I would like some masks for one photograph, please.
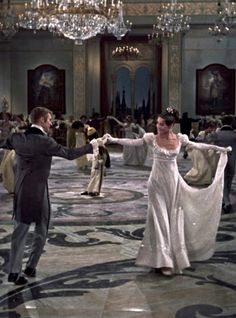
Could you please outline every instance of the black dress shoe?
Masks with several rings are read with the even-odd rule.
[[[93,197],[98,196],[99,196],[99,192],[89,192],[88,194]]]
[[[24,271],[24,274],[30,277],[35,277],[36,275],[36,269],[34,269],[36,268],[26,267]]]
[[[161,268],[151,268],[150,271],[150,273],[161,273]]]
[[[23,276],[21,276],[17,273],[10,273],[8,276],[8,282],[11,282],[15,284],[16,285],[24,285],[28,283],[28,280]]]
[[[88,191],[84,191],[86,192],[82,192],[81,195],[88,195],[89,194]]]

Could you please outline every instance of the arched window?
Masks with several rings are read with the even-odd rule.
[[[134,111],[135,117],[139,117],[141,113],[142,114],[146,117],[148,117],[150,113],[151,107],[150,84],[151,86],[150,79],[150,72],[148,68],[144,67],[141,67],[137,69],[135,76],[135,113]]]
[[[130,73],[129,69],[125,67],[121,67],[117,72],[116,76],[115,87],[115,111],[116,115],[123,114],[131,114],[131,106],[132,108],[131,101],[131,84]]]

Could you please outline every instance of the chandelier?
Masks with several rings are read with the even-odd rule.
[[[24,28],[36,31],[41,29],[46,30],[73,40],[75,41],[75,44],[82,44],[83,41],[96,36],[98,34],[102,34],[106,32],[111,33],[119,40],[131,29],[132,24],[128,21],[125,24],[123,14],[123,2],[119,0],[115,1],[116,0],[32,0],[30,6],[25,5],[25,10],[19,17],[19,25]]]
[[[5,38],[9,38],[13,37],[18,30],[18,20],[16,15],[12,7],[11,6],[10,0],[8,0],[7,4],[4,4],[3,1],[0,1],[0,32]]]
[[[172,38],[176,33],[183,32],[187,32],[190,28],[190,17],[184,15],[184,8],[183,4],[181,4],[177,3],[177,0],[171,0],[171,3],[163,4],[161,7],[160,13],[157,16],[157,20],[156,24],[153,25],[153,29],[152,33],[148,35],[149,40],[155,39],[166,38]]]
[[[236,26],[236,4],[235,2],[231,2],[227,0],[225,0],[225,2],[222,9],[221,9],[219,13],[222,19],[222,20],[229,28],[234,27]]]
[[[208,30],[210,35],[216,38],[217,42],[221,42],[225,36],[226,36],[230,33],[230,29],[236,25],[236,17],[235,4],[232,2],[228,2],[228,0],[226,0],[224,5],[222,5],[220,1],[218,4],[217,13],[217,17],[215,23],[213,27],[209,27]]]
[[[115,48],[112,52],[112,56],[116,58],[120,58],[128,60],[130,58],[137,58],[140,53],[140,51],[136,47],[125,45],[127,46],[119,46]]]
[[[215,25],[212,27],[210,27],[208,28],[209,32],[210,35],[216,38],[217,42],[221,42],[226,35],[230,32],[230,30],[224,22],[220,19],[218,19],[217,21],[216,19]]]

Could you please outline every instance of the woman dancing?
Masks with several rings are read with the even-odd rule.
[[[135,147],[129,147],[129,145],[124,145],[123,150],[123,155],[124,165],[132,165],[134,166],[139,165],[143,165],[145,161],[147,153],[147,149],[144,144],[140,144]],[[107,119],[111,119],[115,121],[121,126],[123,127],[125,135],[125,138],[133,139],[137,139],[141,137],[145,134],[145,131],[139,124],[135,123],[130,115],[128,115],[127,117],[126,115],[126,120],[124,123],[120,121],[116,118],[112,116],[107,116]]]
[[[135,140],[114,138],[106,135],[109,143],[117,143],[123,145],[134,146],[146,144],[151,146],[153,150],[153,163],[151,173],[148,182],[148,207],[146,223],[143,240],[139,249],[136,261],[137,265],[147,266],[159,271],[164,275],[170,276],[175,273],[179,273],[185,268],[190,267],[190,261],[199,261],[208,259],[213,255],[215,246],[215,241],[218,225],[220,220],[223,190],[223,174],[227,159],[226,153],[232,149],[206,144],[189,141],[187,135],[175,134],[172,131],[174,124],[178,119],[178,112],[169,106],[162,114],[158,116],[156,125],[157,129],[157,136],[153,133],[147,133],[141,138]],[[220,157],[214,178],[211,184],[207,187],[200,189],[189,186],[180,175],[177,164],[177,158],[182,146],[186,146],[201,150],[211,149],[220,153]]]

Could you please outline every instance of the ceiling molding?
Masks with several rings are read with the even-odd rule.
[[[146,2],[142,3],[136,3],[135,5],[130,3],[125,3],[124,6],[124,14],[128,16],[151,16],[156,15],[160,12],[161,6],[164,3],[149,3]],[[195,15],[216,15],[217,13],[217,3],[215,2],[208,3],[206,2],[185,2],[184,5],[186,14],[194,16]]]

